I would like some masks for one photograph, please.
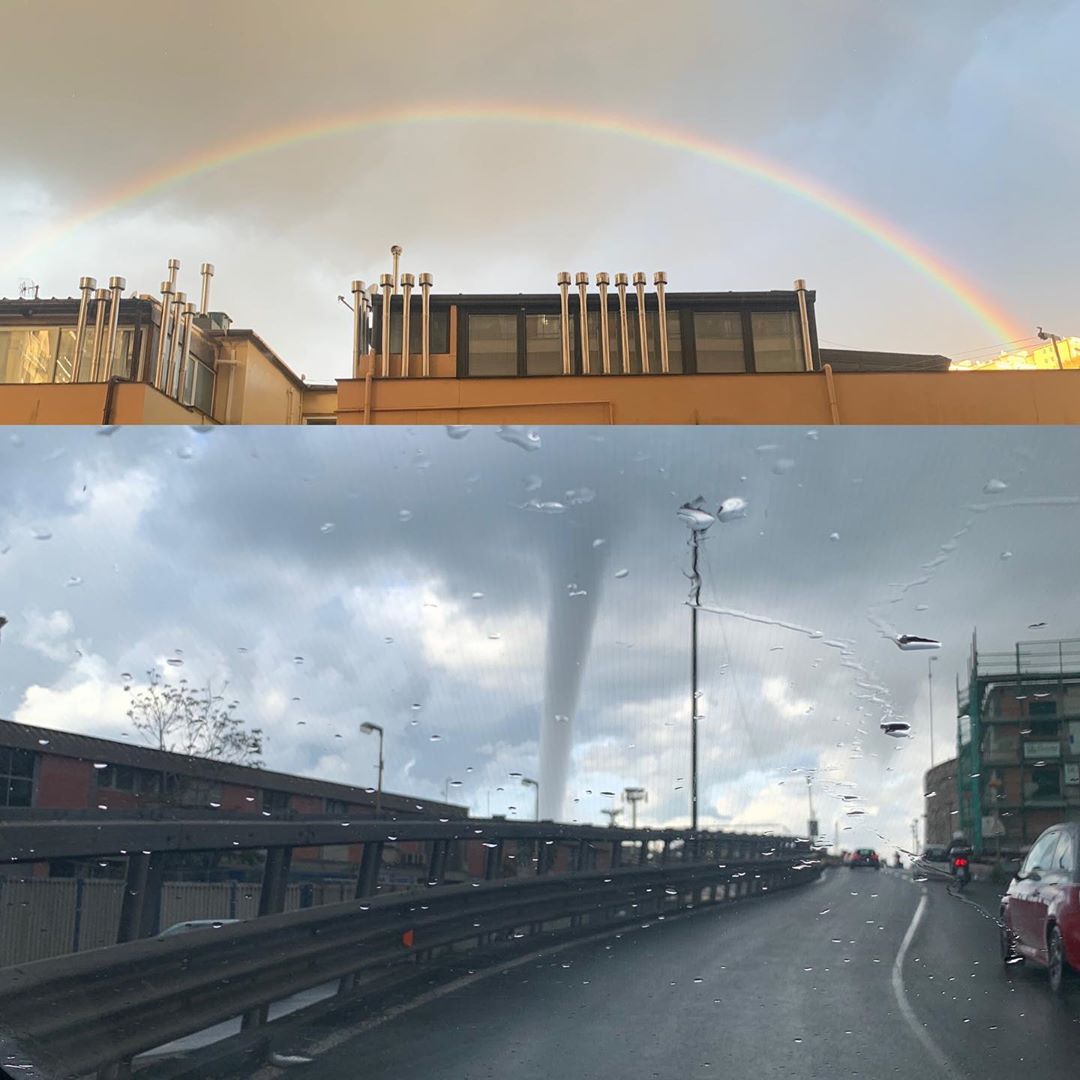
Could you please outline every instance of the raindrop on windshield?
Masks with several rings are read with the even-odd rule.
[[[714,523],[716,519],[712,514],[703,509],[704,499],[700,497],[681,506],[677,512],[678,517],[690,528],[695,531],[705,530]]]
[[[65,583],[65,587],[76,587],[83,584],[83,579],[78,576],[71,576]]]
[[[1003,561],[1013,558],[1013,552],[1007,550],[1001,553],[1000,558]]]
[[[495,434],[501,439],[528,451],[535,451],[541,449],[541,436],[534,430],[528,430],[520,426],[498,426]]]
[[[940,641],[933,639],[911,635],[903,634],[894,639],[898,647],[904,651],[930,650],[939,649],[941,645]]]
[[[432,734],[430,737],[430,741],[441,741],[442,736],[438,734]]]
[[[320,531],[325,534],[329,533],[333,531],[335,527],[334,523],[330,522],[326,522],[320,527]]]
[[[452,439],[459,440],[465,438],[472,430],[472,425],[446,425],[446,434]]]
[[[538,490],[542,487],[543,481],[539,475],[535,474],[530,474],[524,478],[525,491],[530,492]]]
[[[983,492],[987,494],[997,494],[1006,490],[1008,486],[1007,483],[999,479],[991,479],[983,486]]]
[[[176,449],[176,456],[181,459],[188,460],[194,456],[194,450],[189,446],[184,446]]]
[[[839,541],[840,537],[839,532],[832,532],[829,536],[829,541]]]
[[[719,521],[724,522],[740,518],[745,517],[748,509],[748,504],[746,500],[738,496],[734,496],[724,500],[720,505],[716,516]]]
[[[471,598],[475,600],[476,599],[484,599],[484,592],[476,591],[471,594]]]
[[[623,568],[615,571],[614,577],[618,579],[622,579],[627,577],[629,573],[629,569]]]
[[[182,666],[184,662],[181,658],[177,657],[171,657],[166,660],[168,665],[175,667]]]
[[[1040,629],[1046,627],[1047,623],[1044,621],[1040,622],[1036,622],[1028,625],[1028,629]]]
[[[594,549],[602,546],[606,543],[606,539],[602,538],[597,538],[592,541],[592,546]]]
[[[46,541],[52,539],[52,532],[43,528],[34,528],[31,533],[34,540]]]

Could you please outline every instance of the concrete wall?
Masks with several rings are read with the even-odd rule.
[[[374,378],[371,382],[371,422],[383,424],[512,423],[549,424],[832,424],[1049,424],[1080,423],[1080,379],[1069,370],[983,373],[846,373],[831,376],[835,413],[830,403],[830,377],[825,373],[515,377],[495,378]],[[363,423],[367,385],[363,379],[338,381],[338,423]]]

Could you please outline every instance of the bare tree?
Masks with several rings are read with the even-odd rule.
[[[255,766],[261,765],[263,740],[261,728],[250,728],[235,712],[239,704],[237,700],[227,701],[224,694],[227,684],[216,694],[209,680],[204,688],[193,689],[183,677],[175,684],[165,682],[157,669],[148,670],[148,687],[134,697],[127,714],[134,728],[145,740],[159,749],[192,756]]]

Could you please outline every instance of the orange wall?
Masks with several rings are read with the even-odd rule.
[[[104,383],[62,384],[0,385],[0,424],[92,425],[97,426],[103,424],[108,385]],[[118,424],[201,424],[208,421],[200,411],[184,407],[148,385],[140,383],[122,383],[115,386],[109,423]]]
[[[372,382],[372,422],[393,424],[498,423],[567,424],[791,424],[828,425],[833,422],[825,373],[779,373],[682,376],[660,375],[478,378],[376,379]],[[1069,371],[976,373],[849,373],[833,375],[838,422],[845,424],[1045,424],[1080,423],[1080,377]],[[362,423],[365,399],[364,380],[339,381],[339,423]]]

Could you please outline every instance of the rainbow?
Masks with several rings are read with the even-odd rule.
[[[889,221],[842,194],[761,155],[687,131],[610,114],[583,112],[575,109],[527,104],[463,102],[448,104],[403,104],[314,120],[307,119],[266,130],[247,138],[223,143],[141,175],[126,184],[99,197],[59,221],[32,235],[26,242],[5,254],[0,264],[6,269],[25,266],[26,261],[51,247],[75,229],[95,221],[125,205],[151,196],[199,175],[262,154],[332,136],[375,128],[414,124],[502,122],[587,131],[633,139],[693,155],[724,166],[801,199],[840,220],[890,252],[953,297],[1001,341],[1019,340],[1027,332],[975,285]]]

